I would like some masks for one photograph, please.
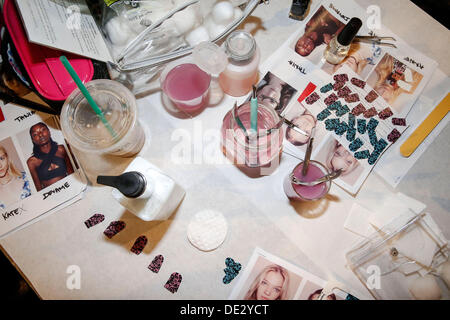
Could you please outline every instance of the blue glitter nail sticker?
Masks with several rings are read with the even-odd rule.
[[[322,121],[327,118],[327,117],[331,115],[331,114],[330,110],[326,109],[322,110],[317,116],[317,120]]]
[[[367,150],[362,150],[364,151],[359,151],[354,153],[354,157],[357,159],[361,160],[362,159],[366,159],[370,156],[370,152]]]
[[[357,150],[364,144],[362,140],[358,138],[357,138],[351,142],[349,146],[350,151],[355,152]]]
[[[366,120],[364,119],[357,119],[357,125],[358,131],[360,134],[364,134],[366,131]]]
[[[344,115],[350,111],[350,110],[347,105],[345,105],[340,107],[339,107],[336,113],[337,116],[340,117]]]
[[[333,89],[333,84],[331,83],[328,84],[320,88],[320,92],[323,93],[325,93]]]
[[[338,119],[332,118],[334,119],[329,119],[325,120],[325,127],[327,131],[332,131],[336,129],[340,123]]]

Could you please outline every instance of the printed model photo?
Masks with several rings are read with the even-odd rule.
[[[333,37],[339,33],[344,27],[346,25],[334,16],[322,6],[320,7],[306,24],[304,32],[295,42],[294,47],[295,52],[301,56],[306,58],[315,64],[319,63],[322,57],[324,50]]]
[[[0,209],[5,209],[12,204],[30,196],[32,192],[30,188],[29,178],[24,170],[16,149],[10,137],[0,141]]]
[[[53,138],[52,131],[47,123],[39,122],[30,127],[28,131],[23,131],[17,135],[21,145],[27,165],[35,187],[38,192],[64,178],[74,172],[69,156],[63,141],[62,137],[58,137],[57,141]]]
[[[256,249],[246,268],[245,272],[239,280],[232,294],[237,296],[229,299],[248,300],[290,300],[294,299],[296,293],[302,281],[303,277],[294,271],[295,267],[291,266],[280,259],[265,253],[261,250]]]
[[[268,71],[263,78],[258,84],[256,90],[256,94],[258,102],[272,107],[280,114],[284,111],[294,95],[296,94],[297,90],[287,83],[272,73]]]
[[[402,113],[403,109],[407,106],[406,101],[411,99],[413,94],[423,78],[423,75],[409,68],[399,60],[386,53],[369,76],[367,79],[367,83],[374,88],[374,89],[387,103],[391,105],[395,112]]]

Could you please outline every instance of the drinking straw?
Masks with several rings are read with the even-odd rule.
[[[257,130],[257,119],[258,103],[256,95],[256,88],[253,84],[252,96],[251,101],[251,128],[256,134]]]
[[[82,82],[68,60],[65,56],[60,56],[60,60],[72,78],[75,82],[77,86],[90,105],[94,111],[99,117],[114,139],[117,137],[117,134],[106,119],[103,113],[94,100],[87,89]]]

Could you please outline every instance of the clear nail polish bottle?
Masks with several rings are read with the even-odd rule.
[[[350,48],[351,43],[362,25],[362,22],[359,18],[353,17],[341,31],[338,35],[333,37],[327,46],[324,52],[324,57],[328,63],[333,64],[338,64],[344,60],[348,53]]]

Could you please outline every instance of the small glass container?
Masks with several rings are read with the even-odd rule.
[[[293,183],[293,179],[295,179],[304,182],[312,182],[330,173],[327,168],[321,163],[317,161],[311,160],[310,161],[307,172],[305,176],[303,176],[302,171],[304,161],[298,164],[289,175],[287,175],[284,181],[283,186],[286,196],[291,200],[309,201],[314,200],[318,200],[324,197],[328,194],[331,185],[331,181],[326,181],[314,186],[301,185]]]
[[[225,115],[222,126],[222,146],[224,154],[238,165],[244,165],[250,168],[254,168],[263,167],[267,165],[277,165],[282,149],[283,139],[284,137],[282,127],[283,122],[274,109],[263,104],[258,104],[258,110],[257,117],[258,129],[255,133],[251,128],[251,106],[249,101],[238,107],[236,106]]]
[[[249,32],[238,30],[231,33],[227,38],[224,44],[225,50],[228,56],[229,63],[227,67],[219,76],[219,83],[224,93],[236,97],[245,95],[249,92],[258,79],[258,69],[260,58],[260,54],[259,49],[254,38]]]

